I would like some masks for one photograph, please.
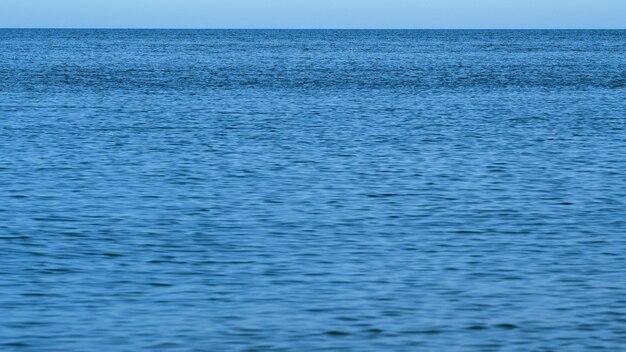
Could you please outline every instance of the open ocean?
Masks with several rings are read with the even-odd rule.
[[[135,351],[623,351],[626,347],[626,31],[477,31],[101,30],[4,30],[0,30],[0,351],[64,352]]]

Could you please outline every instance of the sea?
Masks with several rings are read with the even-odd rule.
[[[38,30],[0,29],[0,351],[64,352],[121,351],[442,351],[622,351],[626,349],[626,31],[567,30]]]

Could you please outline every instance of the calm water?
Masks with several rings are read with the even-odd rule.
[[[626,347],[626,31],[92,31],[0,30],[0,347],[1,351],[616,351]]]

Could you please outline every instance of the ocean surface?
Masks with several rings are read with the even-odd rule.
[[[626,31],[392,31],[0,30],[0,350],[5,351],[501,351],[618,351],[626,349]]]

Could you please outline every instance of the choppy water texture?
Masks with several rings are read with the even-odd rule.
[[[621,350],[626,346],[626,31],[143,31],[1,30],[0,35],[0,350],[5,351],[566,351]]]

